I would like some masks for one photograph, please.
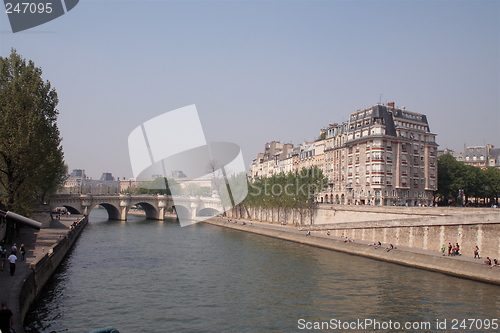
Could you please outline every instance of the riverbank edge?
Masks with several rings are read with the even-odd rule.
[[[24,333],[24,322],[27,314],[30,309],[36,302],[41,293],[54,274],[57,269],[68,254],[88,222],[88,215],[77,219],[69,229],[66,234],[61,236],[54,244],[47,249],[47,253],[41,257],[37,257],[34,261],[30,263],[29,273],[25,275],[19,288],[18,299],[19,318],[22,325],[23,329],[20,333]]]
[[[299,233],[288,231],[284,228],[280,230],[258,226],[250,221],[245,225],[233,223],[228,223],[226,219],[214,218],[203,222],[213,225],[252,233],[320,248],[351,254],[402,265],[442,273],[448,275],[487,283],[491,284],[500,285],[500,271],[496,268],[492,269],[480,260],[478,263],[459,260],[451,257],[436,255],[431,255],[403,250],[398,249],[388,252],[383,249],[376,249],[372,246],[368,246],[364,244],[348,242],[348,243],[341,240],[319,237],[312,235],[307,237],[305,233]]]

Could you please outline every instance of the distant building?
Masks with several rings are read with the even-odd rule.
[[[85,170],[79,169],[74,169],[69,176],[60,192],[62,193],[69,194],[87,193],[94,194],[114,194],[120,192],[120,180],[115,180],[111,173],[103,173],[100,180],[94,180],[86,176]]]
[[[103,181],[114,181],[114,178],[111,173],[103,173],[100,180]]]
[[[485,169],[489,167],[500,167],[500,161],[499,159],[500,149],[495,149],[493,145],[488,144],[484,146],[474,146],[464,147],[464,151],[455,159],[468,165],[476,166],[480,168]]]
[[[489,167],[495,167],[500,168],[500,148],[494,148],[494,145],[488,144],[484,146],[464,146],[464,150],[461,152],[456,152],[452,150],[448,149],[440,150],[438,152],[438,156],[448,153],[452,155],[456,160],[464,163],[465,164],[475,166],[480,168],[485,169]]]

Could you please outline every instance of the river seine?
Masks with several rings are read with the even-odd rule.
[[[499,332],[500,287],[350,255],[200,223],[181,228],[174,220],[161,222],[132,217],[126,222],[108,221],[105,210],[96,209],[73,249],[27,319],[26,333],[67,332],[85,332],[112,325],[122,333],[258,332]]]

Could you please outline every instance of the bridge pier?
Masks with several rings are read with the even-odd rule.
[[[91,208],[90,209],[88,208],[92,206],[92,196],[87,194],[81,194],[80,197],[82,210],[82,214],[86,216],[88,216],[90,212]]]
[[[157,219],[159,220],[163,220],[165,216],[165,211],[168,204],[168,196],[166,195],[162,195],[158,194],[158,215]]]
[[[131,198],[130,194],[120,194],[119,198],[120,200],[120,204],[119,202],[120,208],[120,220],[122,221],[126,221],[127,219],[128,210],[130,209],[131,203]]]

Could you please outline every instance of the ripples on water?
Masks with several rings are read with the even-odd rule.
[[[428,321],[435,323],[435,319],[499,318],[500,308],[499,287],[321,249],[200,223],[182,228],[173,221],[159,222],[135,218],[127,222],[108,221],[98,216],[85,229],[70,255],[59,270],[27,321],[27,333],[70,332],[87,332],[100,327],[115,326],[121,333],[206,332],[299,332],[297,321],[301,318],[310,321],[327,321],[333,318],[345,321],[368,318],[380,321]]]

